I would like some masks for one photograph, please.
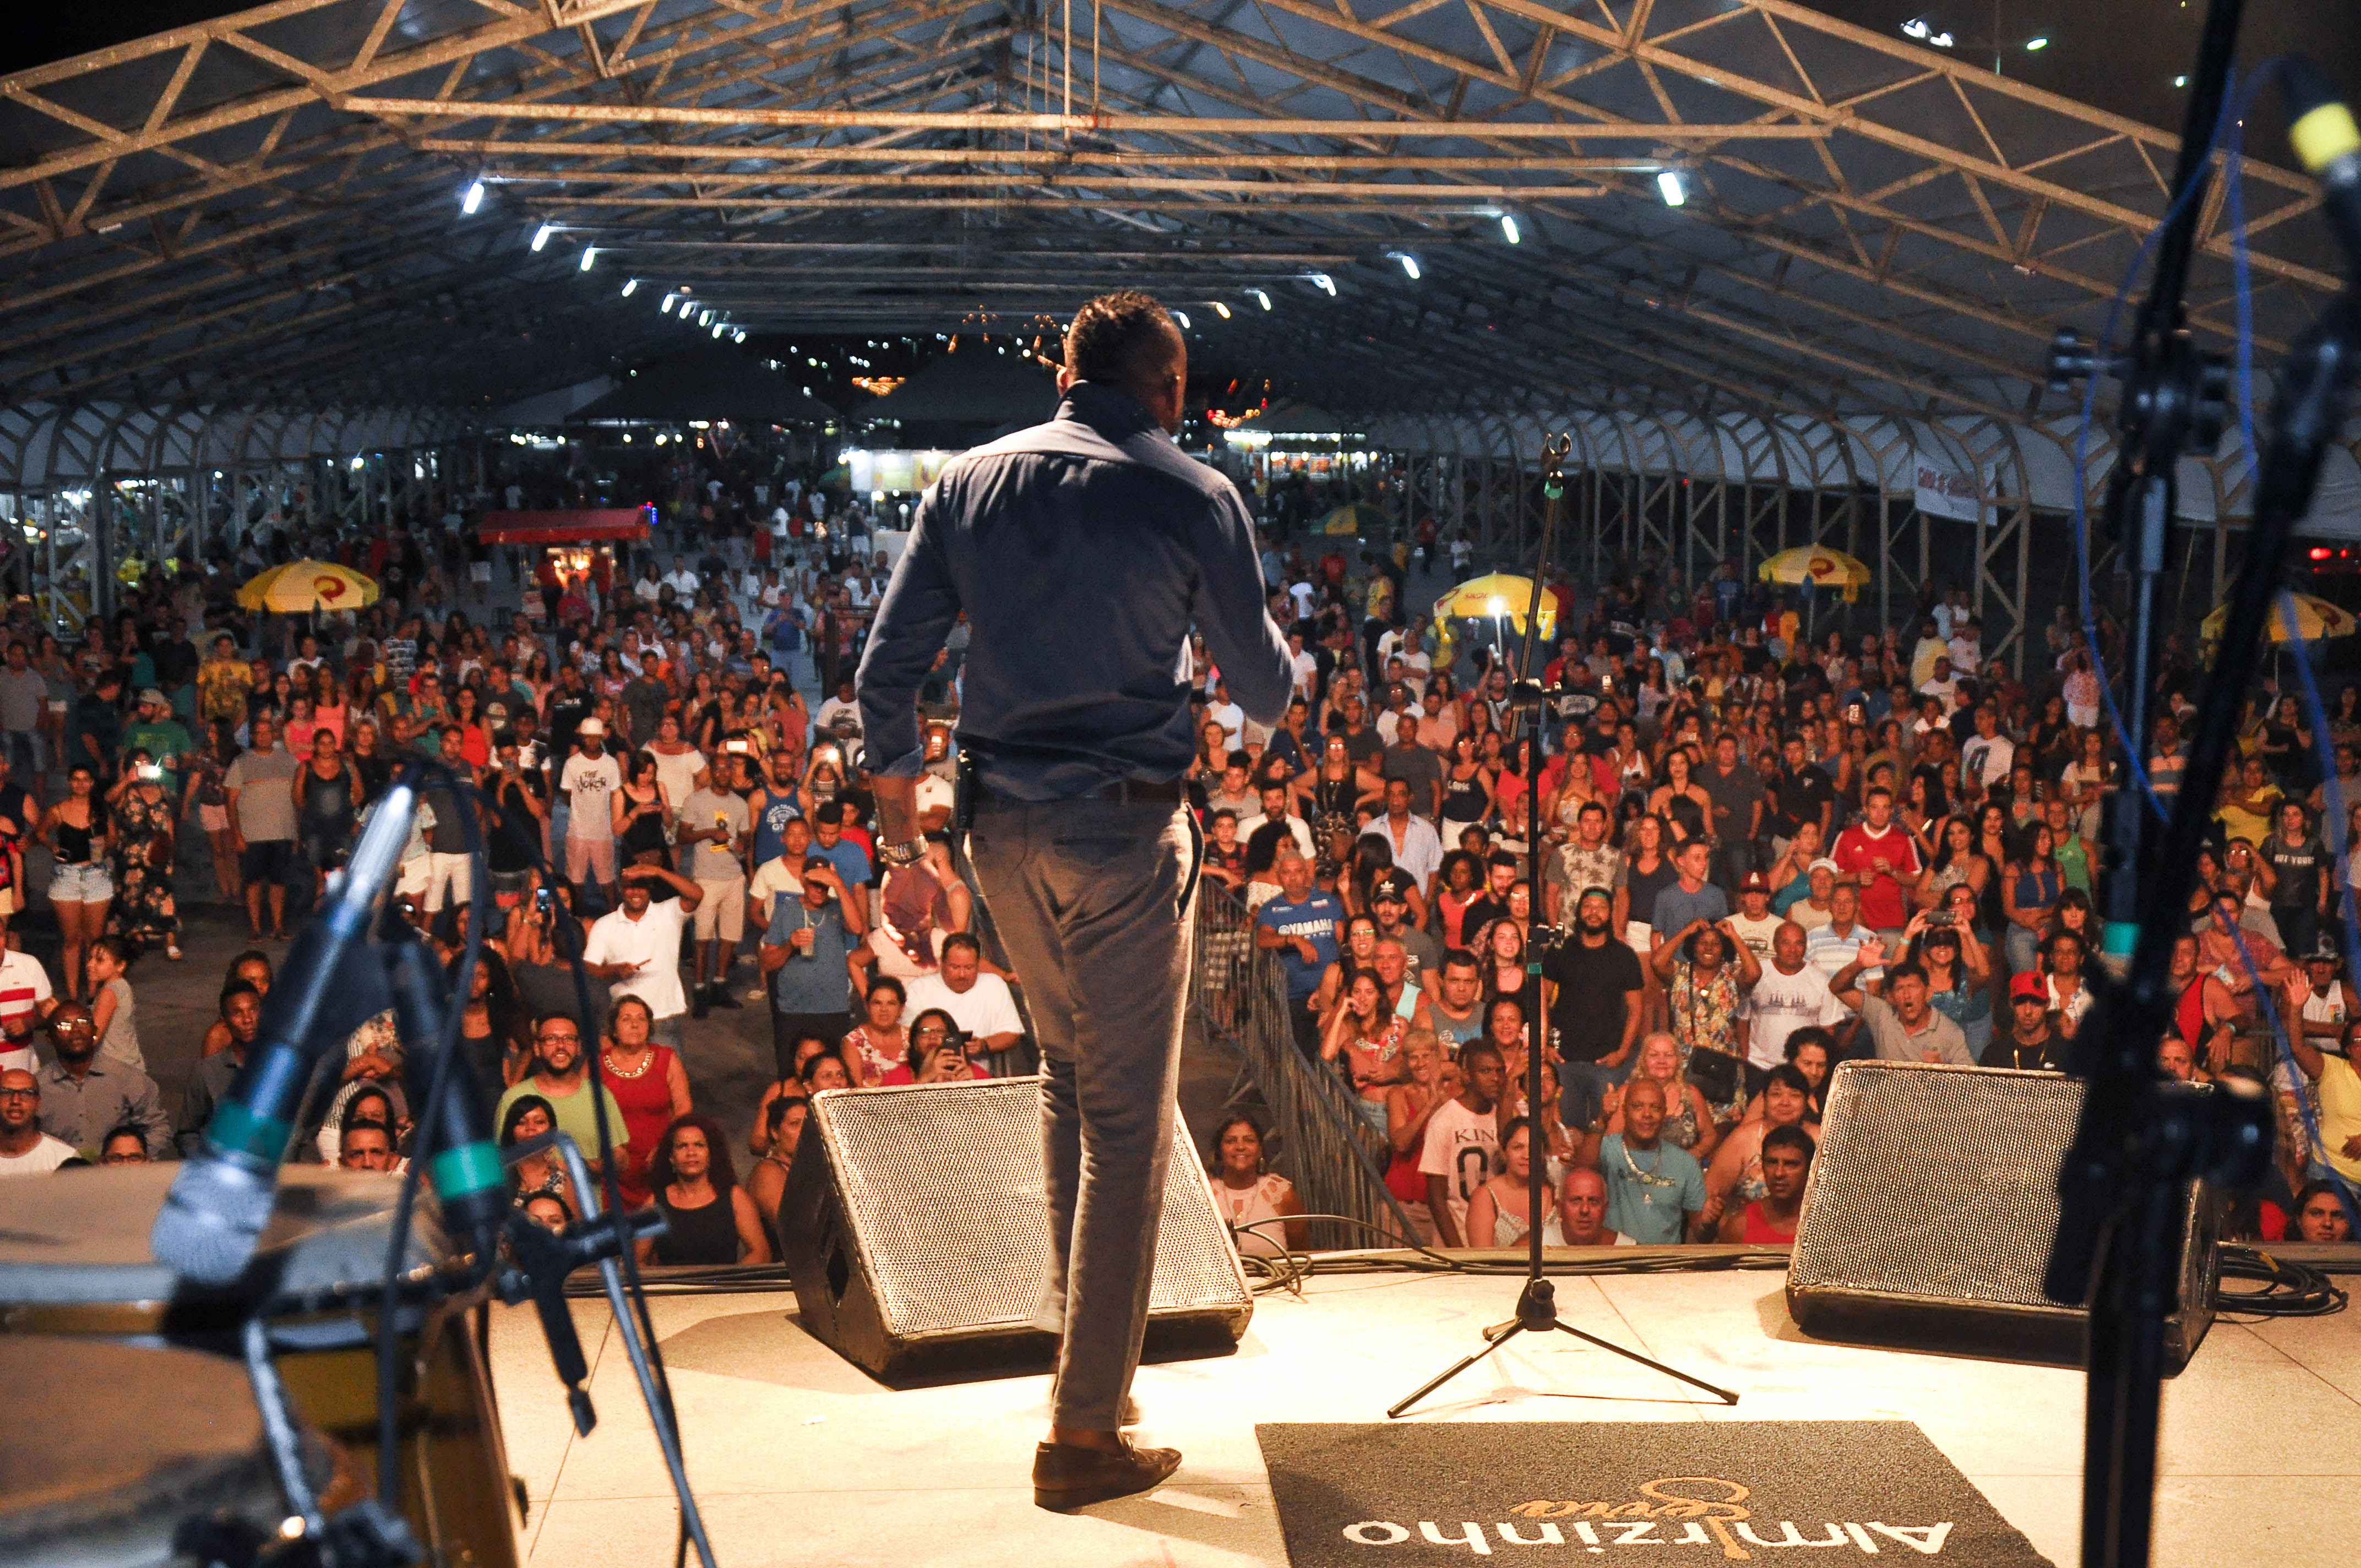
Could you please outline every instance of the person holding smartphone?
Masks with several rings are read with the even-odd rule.
[[[759,949],[760,969],[770,978],[774,1053],[782,1080],[792,1070],[791,1044],[807,1031],[830,1041],[841,1040],[851,1029],[852,957],[867,929],[865,900],[818,850],[807,851],[796,873],[800,883],[799,897],[778,899]]]

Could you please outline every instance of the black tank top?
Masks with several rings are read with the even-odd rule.
[[[82,864],[92,861],[93,829],[87,826],[77,827],[60,817],[58,823],[57,839],[58,851],[57,858],[61,863]]]
[[[656,1201],[667,1221],[668,1229],[654,1241],[655,1262],[667,1266],[729,1266],[738,1262],[739,1245],[733,1206],[727,1191],[718,1191],[716,1201],[696,1208],[685,1209],[675,1207],[664,1193],[657,1192]]]
[[[304,812],[307,818],[321,826],[349,825],[355,815],[350,776],[341,765],[333,777],[322,777],[313,771],[305,785]]]
[[[1356,779],[1349,773],[1345,778],[1339,780],[1320,779],[1314,785],[1313,795],[1316,814],[1325,816],[1350,816],[1357,800],[1359,790]]]
[[[1472,774],[1464,780],[1454,777],[1446,777],[1442,814],[1444,819],[1455,822],[1468,823],[1480,820],[1484,814],[1484,797],[1479,775]]]

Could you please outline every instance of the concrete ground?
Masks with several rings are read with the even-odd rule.
[[[1379,1274],[1315,1278],[1301,1296],[1265,1295],[1235,1354],[1147,1365],[1136,1384],[1146,1442],[1180,1448],[1182,1468],[1158,1491],[1060,1518],[1031,1506],[1028,1463],[1046,1420],[1047,1377],[1038,1374],[891,1391],[807,1335],[785,1294],[660,1297],[653,1307],[685,1432],[686,1459],[720,1561],[736,1568],[876,1564],[1233,1568],[1287,1563],[1255,1429],[1257,1421],[1368,1422],[1513,1311],[1515,1278]],[[2073,1370],[1807,1341],[1786,1314],[1780,1273],[1749,1272],[1561,1279],[1558,1304],[1566,1322],[1740,1392],[1735,1409],[1566,1335],[1527,1336],[1435,1394],[1409,1422],[1898,1420],[1913,1422],[2054,1563],[2077,1560],[2084,1378]],[[2361,1506],[2361,1317],[2218,1322],[2188,1369],[2165,1386],[2155,1560],[2163,1568],[2318,1568],[2350,1562]],[[573,1436],[530,1310],[497,1310],[491,1345],[511,1465],[533,1499],[526,1539],[533,1563],[583,1568],[654,1563],[670,1552],[676,1511],[625,1358],[602,1302],[577,1302],[601,1422],[588,1439]]]

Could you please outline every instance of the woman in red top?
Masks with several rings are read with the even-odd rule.
[[[676,1119],[689,1115],[693,1108],[687,1077],[676,1052],[651,1041],[653,1013],[641,998],[626,995],[610,1007],[600,1064],[605,1081],[622,1111],[628,1142],[617,1179],[626,1207],[643,1208],[653,1198],[648,1179],[650,1159],[664,1131]]]

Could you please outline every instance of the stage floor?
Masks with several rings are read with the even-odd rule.
[[[1287,1562],[1254,1429],[1257,1421],[1377,1421],[1386,1405],[1478,1343],[1480,1328],[1510,1316],[1516,1280],[1383,1273],[1313,1280],[1303,1298],[1265,1297],[1236,1354],[1144,1367],[1137,1385],[1145,1440],[1183,1450],[1183,1467],[1161,1491],[1062,1518],[1032,1508],[1028,1464],[1045,1422],[1047,1377],[1031,1376],[892,1392],[801,1332],[786,1293],[660,1298],[653,1306],[684,1423],[689,1468],[724,1568],[1006,1564],[1026,1568],[1279,1564]],[[1562,1278],[1557,1296],[1566,1321],[1741,1391],[1735,1409],[1567,1335],[1528,1336],[1440,1392],[1410,1420],[1428,1422],[1900,1419],[1913,1421],[2040,1551],[2065,1568],[2077,1559],[2083,1378],[2075,1371],[1824,1344],[1806,1340],[1785,1314],[1779,1272]],[[2216,1324],[2189,1370],[2167,1385],[2156,1561],[2164,1565],[2316,1568],[2350,1563],[2361,1530],[2361,1316]],[[635,1386],[602,1302],[576,1306],[591,1359],[600,1425],[588,1440],[574,1438],[530,1309],[500,1310],[491,1343],[511,1466],[527,1482],[533,1561],[552,1568],[640,1567],[669,1561],[675,1512]]]

